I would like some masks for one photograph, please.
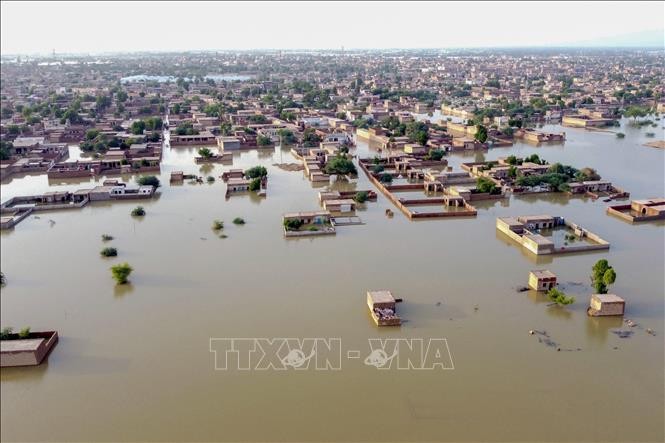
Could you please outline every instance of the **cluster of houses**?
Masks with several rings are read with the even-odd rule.
[[[151,185],[143,186],[130,186],[117,180],[105,180],[102,185],[87,189],[81,189],[74,191],[51,191],[38,195],[12,197],[0,205],[0,228],[5,229],[12,228],[21,221],[34,212],[70,209],[79,209],[91,202],[102,201],[141,199],[151,199],[155,193],[155,187]]]
[[[625,311],[625,300],[615,294],[592,294],[590,298],[587,314],[592,317],[611,316],[623,316]],[[547,292],[557,287],[557,277],[552,271],[542,270],[534,270],[530,271],[528,281],[528,286],[535,291],[542,292]]]

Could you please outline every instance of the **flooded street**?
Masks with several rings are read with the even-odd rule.
[[[336,440],[449,441],[664,441],[664,222],[630,224],[605,213],[605,201],[559,194],[535,195],[475,203],[478,217],[411,222],[381,194],[358,211],[365,225],[337,227],[337,235],[288,240],[283,237],[282,213],[320,209],[317,192],[328,187],[310,184],[301,171],[289,172],[273,165],[298,162],[286,148],[234,153],[233,165],[195,165],[196,147],[173,147],[164,151],[157,199],[141,201],[148,214],[140,220],[129,215],[136,201],[94,202],[79,210],[40,213],[1,233],[1,263],[8,282],[0,296],[2,325],[59,331],[60,341],[44,365],[1,369],[2,440],[65,441],[149,441],[332,441]],[[630,127],[622,120],[623,140],[611,132],[592,132],[547,124],[544,131],[567,133],[566,143],[537,146],[519,142],[512,147],[447,157],[456,172],[462,162],[492,160],[512,154],[522,157],[535,153],[548,161],[592,168],[636,199],[665,196],[665,150],[642,146],[648,130]],[[210,337],[340,337],[344,357],[341,371],[215,371]],[[534,258],[495,230],[495,217],[533,214],[562,215],[612,243],[609,251]],[[370,338],[447,338],[455,370],[379,370],[363,363]],[[626,317],[640,325],[631,338],[621,338],[611,331],[626,328],[620,318],[589,318],[585,313],[592,290],[589,277],[594,262],[606,257],[618,274],[611,291],[626,299]],[[226,186],[218,177],[229,168],[247,168],[261,164],[268,169],[267,199],[243,194],[224,198]],[[45,175],[10,178],[1,185],[1,199],[53,190],[89,188],[106,178],[49,181]],[[366,290],[388,289],[405,301],[398,308],[405,323],[398,329],[377,329],[365,307]],[[515,289],[526,285],[529,271],[543,267],[555,272],[564,291],[577,299],[568,307],[551,307],[545,296]],[[171,170],[218,178],[214,183],[169,185]],[[115,286],[108,267],[127,260],[134,269],[129,286]],[[101,234],[112,234],[118,257],[100,258]],[[375,189],[361,171],[356,181],[331,185],[336,189]],[[362,140],[353,152],[362,158],[375,155]],[[556,347],[549,346],[528,330],[546,331]],[[210,228],[214,219],[224,220],[224,238]],[[346,359],[349,349],[361,350],[361,359]],[[246,225],[233,225],[234,217],[243,217]],[[391,219],[384,215],[388,207],[396,213]],[[122,179],[133,184],[136,177],[123,175]]]

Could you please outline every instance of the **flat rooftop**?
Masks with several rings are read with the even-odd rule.
[[[395,300],[392,294],[389,290],[380,290],[378,291],[368,291],[367,294],[371,299],[373,303],[394,303]]]
[[[532,270],[531,272],[535,277],[539,279],[544,278],[555,278],[556,276],[554,273],[548,270]]]
[[[40,345],[44,340],[44,338],[36,338],[34,339],[26,339],[8,340],[4,340],[0,341],[0,352],[27,352],[36,351]]]
[[[593,297],[598,299],[599,300],[603,303],[622,303],[626,302],[620,297],[614,294],[593,294]]]

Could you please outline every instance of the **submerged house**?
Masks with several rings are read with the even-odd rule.
[[[614,294],[593,294],[590,301],[590,305],[587,310],[588,316],[620,316],[624,315],[625,307],[625,300]]]
[[[528,286],[537,291],[547,291],[550,289],[555,287],[557,283],[557,279],[555,274],[548,270],[532,270],[529,274]]]

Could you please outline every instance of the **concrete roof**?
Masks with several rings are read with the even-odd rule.
[[[626,302],[622,298],[614,294],[594,294],[591,296],[599,300],[604,303],[611,303]]]
[[[35,351],[44,340],[44,338],[38,338],[34,339],[28,339],[8,340],[4,340],[0,341],[0,352],[12,352],[31,351]]]
[[[531,273],[532,274],[538,278],[555,278],[556,276],[555,274],[548,270],[532,270]]]
[[[378,291],[368,291],[367,294],[371,299],[373,303],[394,303],[395,299],[392,294],[389,290],[380,290]]]

